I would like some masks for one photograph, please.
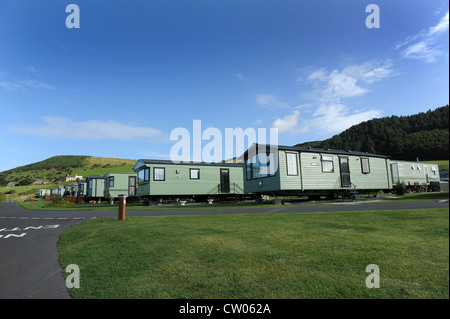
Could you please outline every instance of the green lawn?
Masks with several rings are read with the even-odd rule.
[[[131,217],[119,222],[116,218],[98,218],[85,221],[63,233],[58,244],[61,265],[76,264],[80,267],[80,288],[69,290],[74,298],[239,298],[449,298],[449,209],[426,209],[409,211],[402,210],[388,211],[288,214],[262,214],[144,217]],[[364,283],[368,274],[365,270],[368,264],[377,264],[380,270],[380,289],[368,289]]]

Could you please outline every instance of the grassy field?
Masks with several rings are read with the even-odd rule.
[[[50,188],[56,186],[56,184],[49,184],[45,185],[29,185],[25,186],[7,187],[0,187],[0,194],[5,194],[4,198],[5,200],[12,199],[16,199],[22,196],[31,196],[35,194],[36,194],[37,190],[44,188]],[[6,194],[12,191],[14,193],[10,194]]]
[[[73,156],[67,155],[65,156],[55,156],[45,160],[16,168],[0,173],[4,175],[4,180],[8,182],[15,181],[23,184],[23,179],[28,180],[27,184],[39,179],[55,182],[58,181],[65,181],[66,174],[76,174],[85,177],[88,175],[103,175],[109,172],[128,173],[133,173],[132,169],[137,160],[127,159],[111,158],[84,156]],[[49,188],[49,185],[44,185],[39,188]]]
[[[168,298],[275,298],[279,299],[304,298],[449,298],[449,209],[428,209],[429,210],[399,211],[342,212],[336,213],[213,215],[203,216],[133,217],[122,222],[114,218],[91,219],[69,229],[61,236],[58,246],[62,265],[77,264],[80,268],[80,288],[70,290],[74,298],[146,298],[153,299]],[[380,270],[380,289],[367,289],[365,282],[368,275],[365,271],[368,264],[377,264]]]

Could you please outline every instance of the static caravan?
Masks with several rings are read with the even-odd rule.
[[[137,177],[136,173],[107,173],[104,177],[104,197],[107,198],[112,197],[117,199],[119,194],[124,194],[128,196],[136,196],[137,194],[136,190],[137,184]]]
[[[65,186],[57,186],[56,196],[64,196],[65,194]]]
[[[73,194],[73,196],[82,198],[86,195],[87,183],[85,180],[78,180],[72,184]]]
[[[233,194],[244,194],[243,183],[243,168],[242,164],[227,163],[210,163],[182,162],[176,163],[169,160],[161,160],[139,159],[133,168],[138,177],[138,196],[152,198],[177,198],[198,196],[196,197],[204,200],[207,196],[216,197],[224,197]]]
[[[58,196],[59,191],[59,187],[53,187],[55,188],[51,188],[51,192],[50,196]]]
[[[391,160],[391,169],[392,183],[394,184],[399,181],[403,182],[407,185],[414,186],[419,186],[425,184],[429,185],[431,181],[432,182],[440,182],[439,168],[437,164],[426,164],[418,162],[408,161],[403,161]]]
[[[86,191],[86,197],[89,199],[96,199],[103,198],[104,196],[104,176],[98,175],[90,175],[86,177],[87,190]]]
[[[51,190],[49,189],[39,189],[37,192],[37,196],[41,197],[50,196],[51,194]]]
[[[73,196],[73,193],[74,189],[72,184],[66,184],[64,185],[64,189],[63,196],[65,197],[69,197]]]
[[[361,152],[297,147],[254,144],[243,154],[244,166],[245,193],[250,193],[274,195],[307,195],[313,197],[326,195],[331,198],[347,194],[351,191],[356,191],[360,193],[365,193],[392,189],[392,182],[390,176],[390,159],[386,156]]]

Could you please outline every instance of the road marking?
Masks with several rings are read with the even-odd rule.
[[[0,235],[0,238],[4,237],[2,238],[6,239],[12,237],[23,237],[27,234],[25,233],[21,233],[20,235],[14,234],[10,234],[3,236],[4,235]]]
[[[4,216],[0,216],[1,219],[17,219],[26,220],[30,219],[35,220],[42,220],[40,219],[49,220],[69,220],[72,218],[62,217],[58,218],[58,217],[49,218],[49,217],[44,218],[40,217],[13,217],[9,216],[9,217]],[[86,218],[84,217],[76,217],[71,219],[75,220],[83,220]]]

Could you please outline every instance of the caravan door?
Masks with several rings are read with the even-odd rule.
[[[349,161],[348,157],[339,157],[340,172],[341,182],[341,187],[346,187],[346,188],[351,186],[350,172],[349,167]]]
[[[424,168],[425,181],[428,185],[429,182],[429,179],[428,166],[423,165],[425,166],[423,166]]]
[[[230,182],[229,169],[220,169],[220,189],[221,193],[230,193]]]

